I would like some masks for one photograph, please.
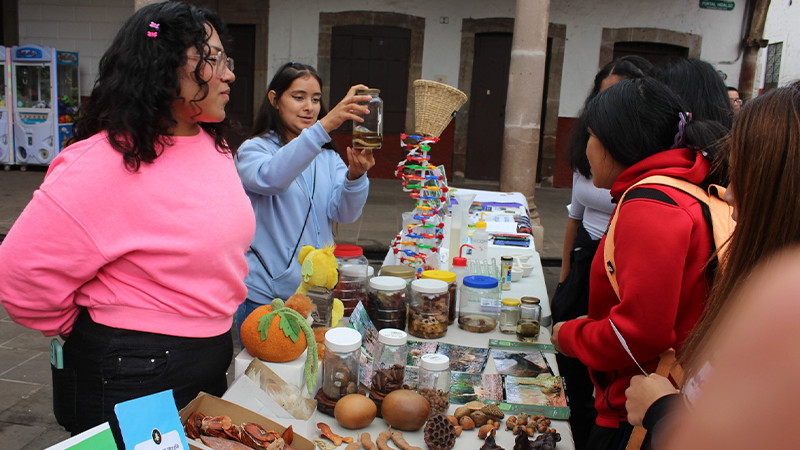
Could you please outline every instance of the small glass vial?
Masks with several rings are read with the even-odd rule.
[[[406,317],[407,313],[406,306],[407,282],[401,278],[392,276],[378,276],[370,279],[369,284],[370,285],[367,303],[364,305],[368,315],[377,329],[379,330],[395,328],[394,329],[404,330],[406,326]]]
[[[461,287],[458,316],[459,327],[468,331],[481,333],[492,331],[496,326],[500,308],[500,298],[497,278],[483,275],[471,275],[465,277]]]
[[[307,295],[314,306],[311,312],[311,316],[313,320],[312,325],[311,323],[312,328],[331,328],[333,296],[333,292],[322,286],[313,286],[308,289]]]
[[[520,300],[520,317],[517,323],[516,329],[517,339],[523,342],[535,342],[538,340],[542,310],[539,299],[535,297],[522,297]]]
[[[431,353],[422,356],[420,365],[417,392],[429,401],[431,408],[431,415],[438,413],[446,414],[449,408],[449,398],[451,383],[450,363],[449,359],[446,355]]]
[[[513,298],[504,298],[501,302],[501,307],[499,321],[499,329],[501,333],[512,334],[516,332],[516,328],[520,317],[520,300]]]
[[[325,395],[331,400],[336,401],[345,395],[357,392],[358,386],[358,373],[360,362],[361,334],[352,328],[338,327],[329,330],[325,335],[325,347],[323,363],[323,373],[322,388]]]
[[[378,340],[373,361],[369,396],[375,403],[380,415],[381,404],[386,395],[396,390],[403,388],[405,364],[408,355],[407,340],[407,335],[403,330],[388,328],[384,328],[378,332]]]
[[[358,104],[366,105],[369,110],[368,114],[362,116],[365,120],[360,123],[353,121],[353,149],[377,149],[381,148],[382,142],[383,113],[383,102],[380,97],[380,89],[360,89],[356,91],[356,95],[369,95],[373,98],[367,102]]]
[[[435,339],[443,337],[447,333],[449,304],[448,285],[445,281],[433,279],[420,279],[412,282],[411,287],[412,293],[411,298],[408,302],[408,333],[414,336],[426,339]]]
[[[448,323],[453,324],[456,317],[456,302],[458,285],[457,282],[457,277],[454,272],[442,270],[426,270],[421,272],[420,277],[423,279],[438,279],[448,283],[449,302],[448,317]]]

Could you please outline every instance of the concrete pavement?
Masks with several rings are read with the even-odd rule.
[[[49,359],[49,338],[15,323],[9,318],[4,309],[0,308],[0,440],[2,449],[41,449],[68,438],[69,434],[56,423],[52,410],[51,377]],[[414,202],[401,188],[401,180],[371,180],[370,194],[361,219],[353,224],[339,224],[335,234],[337,243],[361,245],[377,269],[391,241],[402,226],[401,214],[412,209]],[[561,245],[566,225],[566,205],[570,200],[570,190],[547,187],[537,187],[534,202],[544,230],[544,245],[540,252],[543,262],[548,291],[552,295],[560,269]],[[0,236],[5,235],[21,212],[44,177],[44,168],[31,167],[25,173],[15,169],[0,172]],[[457,185],[466,188],[497,190],[498,183],[474,182]]]

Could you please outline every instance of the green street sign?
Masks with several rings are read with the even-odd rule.
[[[731,1],[713,0],[700,0],[700,8],[707,9],[721,10],[725,11],[729,11],[733,10],[735,6],[735,2]]]

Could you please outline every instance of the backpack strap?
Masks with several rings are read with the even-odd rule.
[[[732,219],[732,209],[722,198],[725,192],[725,188],[717,185],[710,185],[707,191],[696,185],[682,179],[661,175],[655,175],[643,179],[628,188],[623,194],[607,231],[604,247],[604,261],[607,274],[612,287],[619,298],[619,289],[616,277],[614,254],[614,233],[615,225],[621,211],[621,207],[627,195],[635,188],[644,184],[655,184],[669,186],[682,191],[694,197],[702,204],[707,205],[711,220],[709,224],[712,230],[717,255],[723,254],[727,248],[727,243],[735,225]]]

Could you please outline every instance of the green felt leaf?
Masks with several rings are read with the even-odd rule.
[[[280,327],[283,331],[286,337],[290,338],[295,344],[298,341],[301,330],[299,326],[292,320],[288,314],[281,314],[279,311],[280,321]]]

